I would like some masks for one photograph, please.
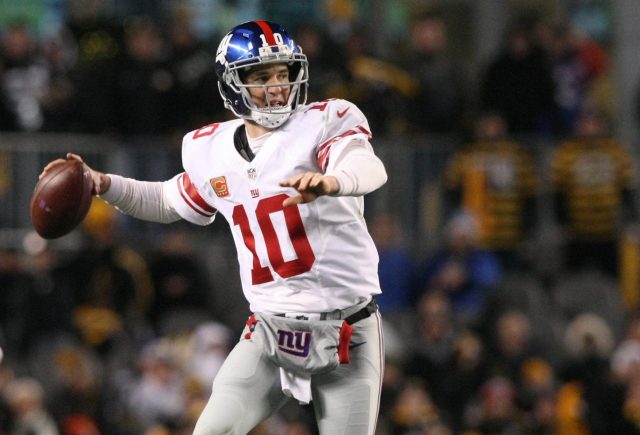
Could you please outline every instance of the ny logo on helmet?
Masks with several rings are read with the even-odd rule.
[[[224,37],[219,46],[216,55],[216,62],[218,62],[224,65],[226,65],[227,64],[226,53],[231,40],[233,34],[229,34]]]
[[[278,349],[284,352],[295,356],[306,357],[308,356],[309,352],[311,337],[311,332],[307,331],[298,331],[278,330]]]

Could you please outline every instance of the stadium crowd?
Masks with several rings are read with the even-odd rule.
[[[640,235],[637,231],[637,169],[633,152],[612,134],[606,82],[609,64],[605,47],[578,35],[569,25],[515,21],[505,37],[504,45],[475,76],[447,50],[447,24],[438,14],[429,13],[413,18],[408,38],[385,58],[373,53],[358,28],[338,39],[317,24],[303,24],[292,30],[310,60],[311,101],[328,97],[351,99],[365,112],[375,135],[407,138],[422,134],[458,134],[460,141],[443,168],[444,223],[441,243],[419,255],[393,210],[366,216],[380,255],[381,296],[377,299],[385,318],[387,357],[378,428],[379,435],[448,434],[628,434],[640,432]],[[96,200],[81,229],[82,249],[69,255],[43,243],[31,252],[0,248],[0,344],[5,354],[0,366],[0,434],[76,435],[113,434],[189,434],[207,399],[211,382],[244,323],[242,316],[231,322],[224,300],[241,289],[217,278],[229,273],[226,261],[214,275],[206,265],[192,229],[176,223],[145,246],[132,245],[111,209]],[[120,25],[99,15],[72,17],[60,33],[40,39],[25,22],[15,21],[0,29],[0,131],[110,134],[135,144],[157,134],[179,139],[183,133],[227,116],[218,95],[210,41],[198,38],[186,15],[176,14],[167,24],[136,16]],[[255,430],[253,434],[315,434],[311,407],[290,406]],[[553,243],[543,245],[539,209],[553,205]],[[533,137],[552,146],[547,161],[524,139]]]

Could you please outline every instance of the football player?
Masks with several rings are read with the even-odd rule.
[[[265,353],[265,341],[252,333],[256,325],[253,316],[214,380],[211,396],[195,427],[195,434],[244,434],[278,410],[288,399],[313,404],[320,434],[374,434],[377,417],[384,359],[380,316],[373,298],[380,290],[377,272],[378,255],[363,218],[363,196],[386,183],[386,170],[370,145],[371,133],[367,120],[358,107],[345,100],[333,99],[307,104],[308,64],[300,46],[281,25],[261,20],[240,24],[223,37],[214,60],[223,102],[239,119],[208,125],[184,135],[182,150],[183,172],[165,182],[145,182],[92,170],[96,194],[126,214],[150,221],[169,223],[182,218],[199,225],[208,225],[220,214],[228,221],[236,246],[243,291],[252,312],[317,321],[342,320],[353,326],[348,362],[326,373],[308,375],[282,370]],[[279,347],[310,345],[292,341]],[[46,172],[63,160],[57,160],[44,167]],[[66,158],[81,159],[70,153]]]

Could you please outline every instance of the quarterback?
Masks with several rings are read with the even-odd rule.
[[[228,222],[236,247],[243,291],[252,313],[241,336],[214,380],[211,396],[196,425],[194,434],[245,434],[290,400],[313,404],[320,434],[374,434],[377,417],[384,359],[380,316],[373,296],[381,292],[377,275],[378,255],[363,218],[363,196],[386,183],[386,170],[370,145],[371,133],[367,120],[358,107],[345,100],[333,99],[307,104],[308,64],[302,49],[281,25],[259,20],[237,25],[221,40],[215,59],[220,93],[227,108],[239,119],[207,125],[184,136],[182,147],[183,172],[164,182],[141,181],[92,170],[96,194],[124,213],[146,220],[168,223],[183,219],[198,225],[209,225],[220,213]],[[46,165],[43,174],[64,160],[59,159]],[[74,154],[68,154],[67,159],[82,159]]]

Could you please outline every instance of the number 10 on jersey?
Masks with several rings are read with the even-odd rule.
[[[301,215],[298,206],[283,207],[282,203],[288,197],[285,193],[262,199],[258,202],[254,213],[248,213],[243,204],[236,205],[233,210],[233,224],[239,226],[246,247],[252,253],[253,261],[251,273],[253,285],[263,284],[274,280],[271,269],[282,278],[289,278],[309,271],[316,260],[304,228]],[[277,213],[283,213],[286,229],[297,258],[286,262],[284,258],[277,232],[271,219],[271,215]],[[264,241],[270,265],[262,265],[256,251],[256,238],[251,230],[249,214],[256,217]]]

